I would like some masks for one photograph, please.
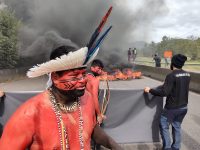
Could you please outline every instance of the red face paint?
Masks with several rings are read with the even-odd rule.
[[[95,67],[91,67],[91,71],[99,75],[101,75],[103,69],[102,68],[98,66],[93,66]]]
[[[56,87],[61,90],[64,90],[65,91],[78,89],[79,90],[84,89],[86,85],[86,80],[85,76],[86,72],[86,69],[73,69],[75,70],[64,71],[60,72],[52,73],[52,81],[55,86]]]

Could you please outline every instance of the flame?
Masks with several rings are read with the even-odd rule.
[[[104,71],[101,76],[98,77],[100,81],[101,80],[107,80],[111,81],[118,80],[125,80],[138,79],[142,77],[142,73],[139,71],[133,71],[132,69],[126,68],[128,69],[124,69],[123,73],[120,69],[116,69],[112,71],[114,72],[112,74],[108,74],[110,73]]]

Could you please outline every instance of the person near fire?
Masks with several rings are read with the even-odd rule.
[[[135,47],[132,51],[132,57],[134,63],[137,55],[137,49]]]
[[[85,60],[89,48],[85,47],[75,51],[73,47],[67,46],[60,46],[51,53],[51,60],[45,63],[35,66],[28,71],[27,76],[30,77],[37,77],[49,73],[51,73],[52,86],[50,88],[30,99],[20,106],[7,123],[4,129],[0,142],[0,149],[5,150],[9,150],[13,149],[18,150],[24,150],[28,148],[31,150],[51,149],[60,150],[79,149],[90,150],[90,140],[92,136],[96,142],[103,145],[108,148],[115,150],[120,150],[121,148],[117,143],[102,130],[96,122],[95,107],[94,103],[91,102],[93,97],[86,89],[86,67]]]
[[[128,62],[130,63],[131,62],[132,54],[131,48],[129,48],[128,53]]]
[[[88,80],[87,84],[86,89],[92,94],[95,106],[96,113],[98,125],[99,123],[100,127],[103,121],[106,117],[101,113],[99,102],[98,96],[99,94],[99,84],[100,82],[98,78],[97,77],[101,75],[102,75],[103,71],[104,65],[102,61],[98,59],[96,59],[92,61],[90,68],[87,74],[87,78]],[[91,146],[92,144],[92,149],[95,150],[95,149],[98,150],[100,149],[100,145],[95,143],[95,141],[92,141]]]
[[[88,80],[86,88],[88,89],[93,96],[93,98],[95,106],[97,118],[98,123],[101,124],[103,120],[103,119],[107,118],[102,114],[101,113],[99,103],[98,97],[99,89],[99,84],[100,82],[98,78],[97,77],[101,75],[103,72],[103,70],[104,66],[102,61],[98,59],[94,59],[96,60],[93,60],[91,64],[90,69],[87,74],[87,78]]]
[[[166,150],[180,150],[181,142],[181,125],[184,118],[187,112],[188,97],[189,89],[190,78],[190,74],[182,69],[186,60],[187,60],[187,57],[181,54],[177,54],[172,57],[170,67],[172,71],[172,72],[167,75],[165,79],[164,84],[156,88],[152,88],[148,87],[145,88],[144,91],[153,95],[162,97],[166,96],[166,103],[160,118],[160,130],[161,136],[163,143],[163,149]],[[173,126],[172,127],[172,136],[173,142],[171,142],[171,139],[169,129],[169,125]]]

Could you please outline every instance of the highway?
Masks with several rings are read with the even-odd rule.
[[[182,125],[183,131],[183,139],[182,146],[181,150],[200,150],[200,94],[197,94],[193,92],[189,92],[189,99],[188,112],[184,120]],[[45,89],[46,85],[47,78],[46,77],[42,77],[40,78],[30,79],[26,79],[4,83],[0,83],[0,88],[2,88],[6,91],[40,91]],[[145,86],[155,87],[161,84],[161,82],[145,77],[141,78],[143,79],[138,79],[126,81],[111,81],[109,85],[111,89],[125,89],[123,90],[130,89],[144,89]],[[103,87],[104,83],[102,82],[100,86]]]

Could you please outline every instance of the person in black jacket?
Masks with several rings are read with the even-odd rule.
[[[188,97],[189,89],[190,78],[190,74],[182,69],[186,60],[187,60],[187,57],[181,54],[177,54],[172,57],[170,68],[172,71],[171,73],[167,75],[163,85],[162,85],[157,88],[151,88],[147,87],[143,90],[147,93],[150,93],[155,96],[167,97],[165,106],[161,115],[160,122],[160,130],[161,136],[163,143],[163,149],[166,150],[178,150],[180,149],[181,141],[181,125],[184,118],[187,112]],[[172,137],[173,141],[171,144],[169,129],[169,125],[173,126],[172,127]]]

